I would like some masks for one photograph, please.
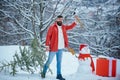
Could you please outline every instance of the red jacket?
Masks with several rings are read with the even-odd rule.
[[[58,31],[57,24],[55,23],[49,27],[48,32],[46,38],[46,46],[49,46],[51,52],[52,51],[54,52],[58,50]],[[71,29],[76,26],[76,23],[74,22],[70,25],[62,25],[62,28],[64,40],[65,47],[68,47],[68,43],[67,30]]]

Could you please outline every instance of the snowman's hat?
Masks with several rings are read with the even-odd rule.
[[[89,46],[86,44],[80,44],[80,50],[84,49],[82,48]]]

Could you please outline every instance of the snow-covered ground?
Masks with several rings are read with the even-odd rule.
[[[74,56],[68,52],[64,52],[63,54],[62,67],[62,71],[63,75],[66,79],[67,80],[120,80],[120,68],[118,66],[120,66],[120,61],[118,58],[117,60],[117,76],[115,77],[104,77],[96,75],[94,74],[96,73],[90,74],[80,74],[77,69],[79,68],[78,65],[79,67],[78,59]],[[19,71],[17,75],[14,76],[10,75],[9,74],[9,73],[0,72],[0,80],[42,80],[42,79],[41,79],[40,75],[36,70],[36,73],[35,74],[31,74],[23,72],[24,71]],[[5,60],[9,61],[12,60],[12,56],[14,55],[16,51],[19,51],[19,46],[0,46],[0,61],[4,61]],[[44,80],[57,80],[55,79],[56,77],[56,57],[55,57],[51,65],[50,66],[51,70],[52,68],[53,73],[51,76],[50,72],[48,72],[45,79],[43,79]],[[94,62],[95,64],[96,62],[96,58],[93,58]],[[48,54],[47,52],[46,54]]]

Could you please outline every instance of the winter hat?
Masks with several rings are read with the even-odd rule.
[[[80,44],[80,50],[81,50],[85,47],[89,45],[85,44]]]

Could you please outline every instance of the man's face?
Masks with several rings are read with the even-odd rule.
[[[56,21],[58,26],[61,26],[63,21],[63,18],[57,18]]]
[[[63,18],[57,18],[56,21],[60,21],[63,22]]]

